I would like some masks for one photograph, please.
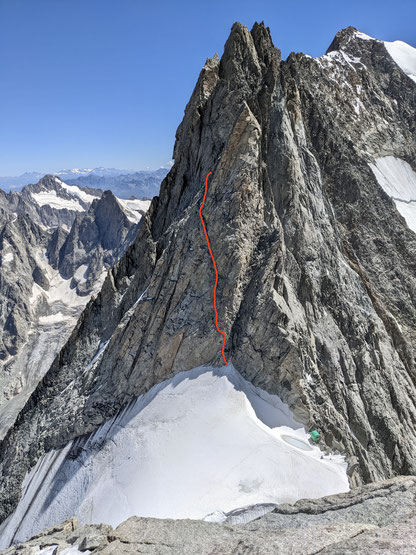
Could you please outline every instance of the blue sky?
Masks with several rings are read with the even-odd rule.
[[[285,58],[292,51],[302,51],[315,56],[323,54],[338,30],[350,25],[383,40],[403,40],[416,47],[416,0],[265,0],[158,1],[144,2],[137,0],[0,0],[0,175],[15,175],[29,170],[56,171],[63,168],[100,166],[139,169],[160,167],[171,158],[175,132],[205,59],[217,52],[221,54],[232,23],[237,20],[251,28],[253,22],[263,20],[270,28],[274,42]]]

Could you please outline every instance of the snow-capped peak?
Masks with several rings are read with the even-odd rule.
[[[36,186],[29,186],[29,192],[34,201],[40,206],[48,205],[55,209],[61,210],[64,209],[77,212],[85,212],[91,204],[99,196],[87,193],[77,186],[71,186],[66,184],[60,177],[48,175],[41,179]]]
[[[356,30],[354,33],[355,37],[356,37],[362,40],[378,40],[360,31]]]
[[[76,177],[88,175],[90,173],[94,171],[93,168],[74,168],[70,169],[64,169],[54,173],[56,173],[56,175],[62,175],[66,177]]]
[[[63,179],[75,179],[81,177],[85,177],[90,175],[101,176],[112,176],[125,175],[133,172],[135,170],[126,170],[114,168],[97,167],[95,168],[80,168],[64,169],[53,173]]]
[[[27,189],[32,199],[41,207],[48,205],[53,209],[58,210],[68,210],[74,212],[86,212],[89,208],[94,200],[99,199],[101,195],[99,193],[87,192],[76,185],[70,185],[64,182],[61,177],[54,175],[47,175],[39,181],[38,185],[30,186]],[[115,197],[121,209],[131,223],[137,224],[148,209],[150,205],[151,200],[142,200],[133,198],[128,200]]]

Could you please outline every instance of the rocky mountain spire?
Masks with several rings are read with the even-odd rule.
[[[24,475],[43,453],[91,431],[153,385],[178,372],[206,364],[221,365],[221,338],[215,329],[212,296],[214,273],[198,215],[206,173],[213,172],[203,213],[219,272],[218,297],[220,327],[227,333],[226,355],[242,375],[255,385],[281,397],[307,429],[318,428],[328,449],[347,454],[352,485],[403,473],[416,473],[416,406],[414,345],[416,337],[416,237],[378,182],[369,163],[388,154],[404,160],[416,171],[416,136],[409,115],[415,111],[415,84],[396,66],[386,51],[376,51],[350,29],[339,35],[325,56],[315,59],[295,53],[282,63],[265,25],[256,23],[251,32],[237,22],[232,29],[222,57],[207,59],[177,132],[174,154],[175,163],[152,204],[135,241],[108,276],[101,292],[86,308],[71,337],[0,446],[0,521],[14,509]],[[343,48],[344,35],[355,45],[349,54]]]

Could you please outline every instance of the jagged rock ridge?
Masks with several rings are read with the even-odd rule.
[[[220,339],[213,325],[212,287],[213,273],[198,217],[204,179],[209,170],[213,172],[204,215],[220,274],[218,292],[221,328],[227,333],[227,357],[248,380],[283,399],[307,428],[319,427],[329,448],[349,455],[351,484],[416,472],[416,398],[414,360],[416,282],[415,278],[416,238],[377,181],[369,164],[383,155],[404,159],[415,171],[415,84],[393,61],[382,42],[363,38],[351,27],[338,34],[326,55],[318,59],[294,53],[283,63],[266,27],[256,24],[250,32],[240,24],[234,25],[222,58],[207,59],[178,130],[174,153],[175,163],[147,213],[137,239],[108,276],[100,294],[86,308],[71,337],[0,446],[1,502],[0,520],[10,514],[19,499],[18,487],[27,471],[42,454],[94,429],[141,393],[171,375],[206,363],[221,364]],[[104,355],[90,365],[103,343],[108,341]]]

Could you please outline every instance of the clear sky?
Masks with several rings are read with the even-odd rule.
[[[57,171],[62,168],[99,166],[137,169],[156,168],[167,163],[171,156],[176,129],[205,59],[216,52],[220,54],[233,22],[237,20],[251,28],[253,22],[263,20],[270,28],[274,42],[286,58],[291,51],[302,51],[314,56],[323,54],[338,30],[351,24],[374,37],[386,40],[402,39],[416,47],[416,0],[212,0],[208,2],[200,0],[153,0],[145,2],[138,0],[0,0],[0,175],[16,175],[25,171]]]

